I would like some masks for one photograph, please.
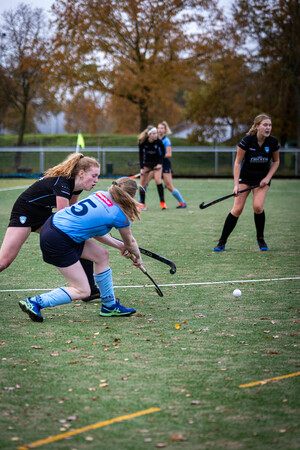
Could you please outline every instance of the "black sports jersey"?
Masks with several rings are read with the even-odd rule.
[[[259,181],[263,179],[267,174],[269,170],[273,152],[279,150],[280,146],[276,138],[272,136],[268,136],[265,140],[262,146],[260,147],[257,140],[257,134],[253,135],[248,135],[243,138],[238,145],[241,149],[245,150],[245,155],[241,167],[240,178],[244,180],[255,180]]]
[[[73,195],[79,195],[83,190],[73,192],[75,184],[74,178],[68,178],[60,176],[58,177],[53,177],[41,178],[33,184],[21,194],[19,198],[28,203],[38,206],[51,209],[56,208],[56,196],[67,198],[69,201]]]
[[[158,164],[163,164],[164,157],[165,153],[165,147],[163,143],[159,138],[154,141],[150,143],[147,137],[144,142],[139,144],[139,149],[140,167],[143,168],[144,166],[152,168]]]

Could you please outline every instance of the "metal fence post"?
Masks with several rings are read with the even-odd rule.
[[[218,173],[218,153],[217,146],[214,147],[215,153],[215,177]]]

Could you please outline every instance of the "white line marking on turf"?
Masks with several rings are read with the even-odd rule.
[[[23,189],[27,188],[31,185],[26,185],[22,186],[19,186],[7,188],[0,189],[0,191],[6,191],[10,190]]]
[[[159,284],[159,286],[164,287],[188,286],[203,285],[227,284],[242,283],[250,283],[265,282],[282,281],[286,281],[299,280],[300,276],[296,276],[296,277],[274,278],[259,279],[241,280],[222,281],[208,282],[200,282],[186,283],[164,284]],[[0,292],[16,292],[37,291],[50,291],[54,289],[43,289],[35,288],[29,289],[12,289],[8,290],[0,289]],[[153,288],[153,284],[145,285],[132,285],[114,286],[115,290],[117,288]]]

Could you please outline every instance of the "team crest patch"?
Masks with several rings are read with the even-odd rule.
[[[266,154],[267,153],[269,153],[269,149],[270,151],[269,147],[265,147]]]
[[[25,224],[25,223],[27,219],[27,217],[25,216],[20,216],[19,219],[21,223],[21,224]]]

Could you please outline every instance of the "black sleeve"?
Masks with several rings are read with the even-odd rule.
[[[74,180],[65,178],[66,177],[58,177],[56,181],[53,186],[53,194],[56,196],[62,197],[66,198],[70,200],[70,199],[73,194]]]

